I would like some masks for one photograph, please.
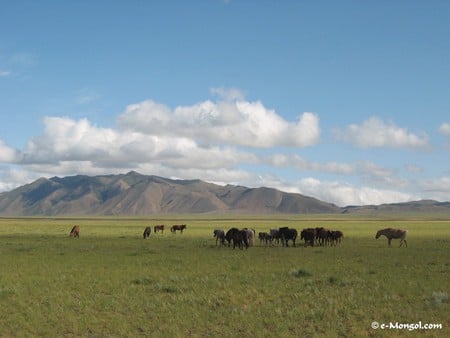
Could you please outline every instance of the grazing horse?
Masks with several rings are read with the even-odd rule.
[[[301,232],[301,237],[300,239],[305,241],[305,247],[309,245],[313,247],[314,247],[314,244],[316,233],[314,228],[306,228],[308,229],[303,229]]]
[[[388,228],[384,228],[386,229],[382,229],[377,232],[375,237],[377,240],[380,236],[384,235],[388,240],[388,245],[391,246],[391,240],[394,239],[400,239],[400,248],[404,243],[407,248],[407,243],[406,239],[408,232],[407,230]]]
[[[295,246],[295,241],[298,235],[298,233],[296,229],[285,227],[280,227],[279,229],[279,233],[283,246],[286,245],[284,246],[288,247],[288,240],[292,240],[294,248]]]
[[[343,232],[338,230],[334,230],[336,231],[330,231],[329,235],[330,239],[330,243],[331,245],[335,245],[339,244],[339,246],[343,237]]]
[[[279,229],[270,229],[269,234],[272,240],[271,239],[271,244],[273,239],[277,244],[278,246],[280,238]]]
[[[182,233],[184,232],[182,231],[188,227],[184,224],[181,225],[173,225],[170,230],[172,233],[176,233],[176,231],[180,231]]]
[[[155,225],[154,228],[154,232],[157,233],[159,231],[161,231],[163,234],[165,226],[163,225]]]
[[[321,227],[319,227],[315,229],[316,231],[316,241],[319,246],[324,246],[329,243],[330,232],[328,229]]]
[[[235,249],[237,245],[241,250],[245,247],[247,250],[249,246],[248,232],[245,230],[240,230],[236,228],[232,228],[227,231],[225,238],[228,243],[229,248],[231,244],[231,241],[233,241],[233,249]]]
[[[262,245],[264,242],[266,246],[270,242],[271,244],[272,240],[272,236],[266,232],[259,232],[258,235],[258,237],[260,241],[260,245]]]
[[[213,232],[213,237],[217,238],[216,239],[216,246],[217,246],[219,239],[221,244],[221,245],[225,245],[225,234],[224,230],[219,229],[215,229]]]
[[[75,239],[75,237],[79,238],[80,231],[80,227],[78,226],[73,226],[69,235],[70,237],[74,237]]]
[[[151,233],[151,227],[149,226],[147,226],[144,231],[143,234],[143,238],[145,239],[149,237]]]

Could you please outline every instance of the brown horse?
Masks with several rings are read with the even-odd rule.
[[[155,225],[154,228],[154,233],[158,233],[156,232],[161,231],[163,234],[165,226],[163,225]]]
[[[172,233],[176,233],[176,231],[180,231],[182,234],[184,229],[185,230],[188,227],[184,224],[181,225],[173,225],[170,230]]]
[[[69,236],[72,237],[77,237],[78,239],[80,232],[80,227],[78,226],[73,226],[73,228],[72,228]]]
[[[394,239],[400,239],[400,248],[404,243],[407,248],[407,243],[406,239],[408,232],[407,230],[388,228],[384,228],[386,229],[382,229],[377,232],[375,238],[377,239],[382,235],[384,235],[388,240],[388,245],[391,246],[391,240]]]

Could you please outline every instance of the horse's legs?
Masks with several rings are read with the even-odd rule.
[[[388,238],[388,245],[391,246],[391,242],[392,238]]]

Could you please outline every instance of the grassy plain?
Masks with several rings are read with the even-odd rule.
[[[268,216],[196,216],[190,215],[147,218],[46,218],[0,219],[0,336],[89,337],[314,337],[412,336],[450,337],[450,217],[423,216],[375,217],[333,215],[309,216],[286,215]],[[233,226],[255,228],[257,232],[283,226],[298,228],[322,226],[343,231],[345,237],[340,247],[268,247],[257,244],[246,251],[217,247],[211,233],[214,228],[228,229]],[[409,229],[408,248],[398,248],[398,240],[388,249],[385,237],[375,240],[375,231],[388,226]],[[385,330],[370,328],[373,321],[389,324],[442,323],[443,329],[413,331],[393,329]],[[184,234],[153,234],[146,240],[141,239],[144,226],[186,223],[188,227]],[[73,224],[81,225],[80,239],[69,238],[68,234]]]

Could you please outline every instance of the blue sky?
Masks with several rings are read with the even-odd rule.
[[[167,177],[187,179],[196,178],[220,184],[238,184],[252,187],[267,186],[308,195],[343,206],[353,204],[376,204],[423,199],[450,200],[450,5],[447,1],[196,1],[43,1],[1,1],[0,9],[0,191],[7,191],[41,177],[126,173],[130,170]]]

